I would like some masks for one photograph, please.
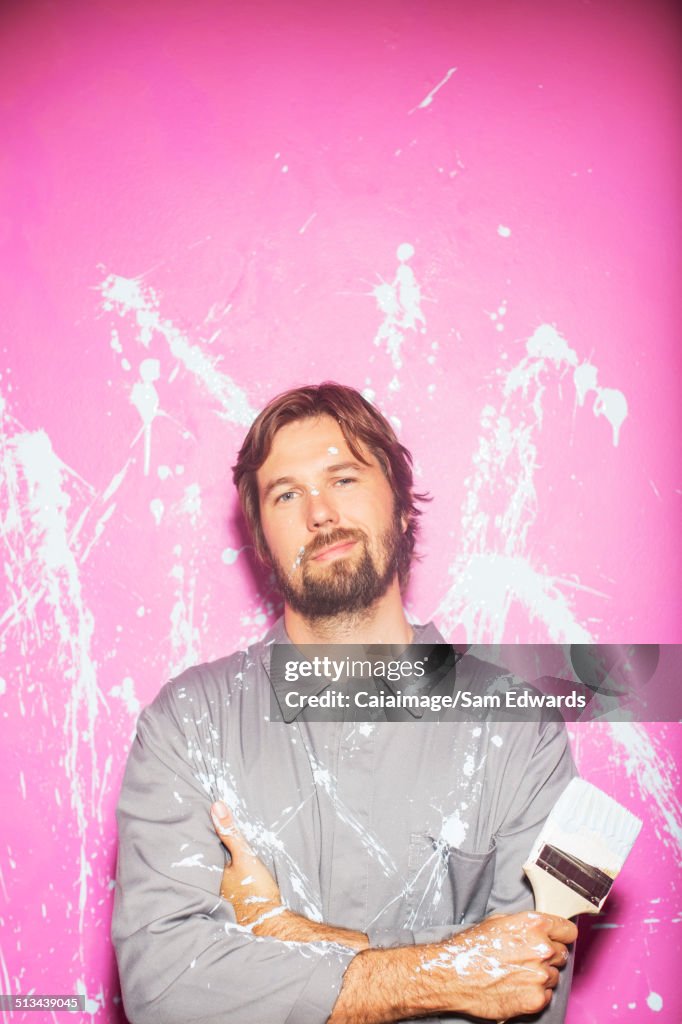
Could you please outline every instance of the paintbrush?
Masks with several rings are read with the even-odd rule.
[[[576,777],[569,783],[552,810],[534,844],[523,869],[533,888],[536,910],[568,918],[581,913],[599,913],[641,829],[641,820],[593,785]]]
[[[583,779],[573,779],[561,795],[535,842],[523,869],[533,887],[536,910],[569,918],[581,913],[599,913],[639,833],[642,822],[613,799]]]

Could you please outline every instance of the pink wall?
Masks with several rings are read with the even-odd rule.
[[[276,391],[331,377],[368,390],[415,454],[419,484],[433,493],[408,604],[415,618],[434,620],[453,639],[475,641],[680,642],[679,421],[680,224],[679,23],[672,3],[619,0],[484,2],[255,3],[76,0],[5,5],[0,13],[3,139],[0,167],[3,337],[0,369],[2,553],[7,565],[0,595],[3,838],[0,844],[0,991],[87,992],[87,1019],[121,1020],[109,933],[115,851],[114,805],[137,713],[173,671],[221,655],[261,634],[276,611],[265,581],[253,576],[229,481],[229,468],[250,418]],[[679,1019],[681,811],[678,794],[679,725],[572,726],[575,753],[584,773],[645,819],[644,831],[601,922],[585,924],[570,1024]]]

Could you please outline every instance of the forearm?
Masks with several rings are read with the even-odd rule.
[[[365,950],[357,955],[346,970],[342,987],[328,1024],[387,1024],[416,1016],[422,1016],[448,1010],[452,1012],[458,1009],[454,992],[450,992],[450,999],[446,1001],[438,973],[424,969],[424,964],[439,957],[440,949],[436,944],[392,949]]]
[[[489,919],[443,942],[395,949],[366,950],[356,956],[346,970],[341,991],[329,1019],[329,1024],[382,1024],[439,1013],[468,1015],[494,1020],[543,1011],[549,1006],[568,954],[566,944],[574,942],[577,932],[575,926],[562,918],[531,912]]]
[[[267,935],[281,941],[305,943],[318,942],[334,943],[359,952],[369,948],[368,936],[363,933],[344,928],[313,921],[286,908],[281,908],[281,912],[266,916],[260,924],[257,922],[251,927],[255,935]]]

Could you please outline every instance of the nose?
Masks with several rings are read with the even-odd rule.
[[[333,501],[327,493],[313,489],[309,494],[308,501],[308,528],[312,533],[328,527],[338,525],[339,519],[338,511]]]

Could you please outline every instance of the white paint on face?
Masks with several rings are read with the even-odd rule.
[[[457,67],[451,67],[443,77],[429,92],[420,102],[416,107],[412,108],[409,112],[409,115],[420,109],[425,109],[431,105],[435,96],[442,87],[449,81],[453,74],[457,71]]]
[[[301,565],[302,557],[305,551],[305,546],[301,545],[299,549],[296,557],[292,564],[289,575],[290,575]]]
[[[327,452],[330,454],[336,455],[340,452],[339,451],[338,447],[331,445],[327,447]]]

